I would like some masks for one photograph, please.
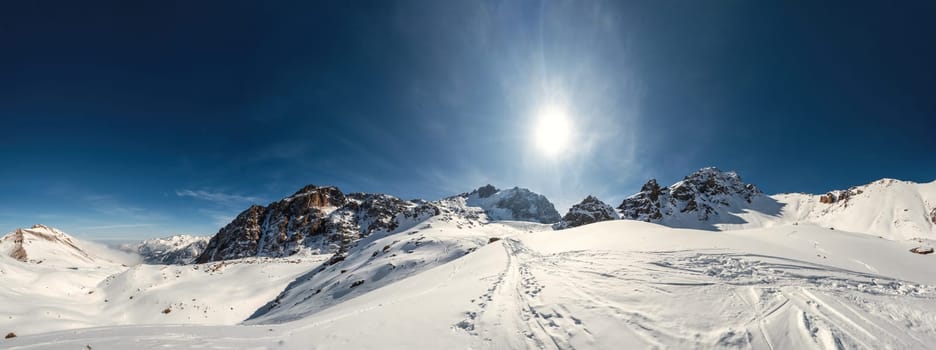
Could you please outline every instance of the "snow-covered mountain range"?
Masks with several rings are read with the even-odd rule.
[[[936,241],[936,182],[922,184],[888,179],[825,194],[765,194],[734,173],[706,167],[665,188],[653,179],[615,208],[590,195],[561,217],[546,197],[521,188],[501,190],[489,185],[435,201],[404,200],[386,194],[344,193],[335,187],[310,185],[279,201],[247,209],[212,237],[175,236],[127,246],[143,258],[145,265],[120,260],[121,255],[44,226],[15,230],[0,241],[0,332],[16,332],[17,337],[0,341],[0,347],[16,349],[201,347],[306,349],[310,344],[330,348],[677,348],[927,348],[936,342],[936,254],[926,255]]]
[[[207,246],[210,237],[181,234],[162,238],[149,239],[136,243],[124,244],[120,246],[121,250],[133,253],[140,255],[144,263],[149,264],[178,265],[194,263],[195,259],[204,251]]]
[[[304,249],[314,253],[336,253],[342,255],[360,240],[374,233],[390,233],[405,230],[431,217],[440,215],[444,210],[466,214],[465,218],[482,222],[497,220],[514,220],[550,223],[560,220],[553,204],[543,196],[521,188],[499,190],[489,184],[471,192],[432,202],[420,200],[407,201],[385,194],[352,193],[345,195],[337,187],[308,185],[291,196],[263,207],[255,205],[238,215],[236,219],[222,229],[212,238],[207,247],[197,260],[200,263],[254,256],[280,257],[293,255]],[[468,212],[467,207],[480,208],[480,212]]]
[[[755,185],[744,183],[736,173],[721,171],[715,168],[704,168],[667,187],[662,187],[654,180],[648,181],[639,192],[625,199],[618,207],[622,218],[657,223],[672,227],[714,230],[729,230],[809,223],[829,228],[865,233],[890,239],[936,238],[936,181],[922,184],[891,179],[884,179],[845,190],[836,190],[823,194],[807,194],[799,193],[767,195],[759,191]]]

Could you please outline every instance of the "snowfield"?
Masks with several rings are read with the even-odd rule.
[[[26,264],[0,255],[0,329],[3,333],[14,332],[19,336],[51,331],[109,325],[150,324],[237,324],[271,299],[297,276],[311,268],[319,265],[329,256],[281,259],[251,258],[199,265],[136,265],[131,267],[115,264],[92,267],[67,267],[42,264]]]
[[[24,335],[0,342],[1,347],[12,349],[167,349],[445,349],[449,348],[496,349],[681,348],[830,349],[932,348],[936,342],[936,256],[913,254],[909,249],[933,242],[917,240],[891,240],[803,223],[724,231],[677,229],[643,222],[616,220],[559,231],[540,230],[536,224],[496,223],[481,226],[442,222],[370,239],[357,247],[361,252],[333,265],[231,263],[220,277],[205,272],[207,265],[135,268],[106,279],[90,297],[80,293],[85,314],[102,317],[74,325],[149,323],[135,326],[111,326]],[[47,304],[46,297],[4,287],[0,311],[20,305],[13,319],[0,319],[0,331],[28,334],[31,326],[19,319]],[[192,303],[174,307],[169,315],[158,314],[173,299],[152,289],[161,287],[180,296],[191,290],[212,309],[255,310],[228,316],[218,313],[211,323],[226,323],[257,311],[244,325],[193,325],[201,310]],[[4,286],[12,278],[23,284],[37,281],[21,279],[33,267],[2,259]],[[168,281],[194,279],[194,275],[220,280],[188,285]],[[103,306],[91,299],[106,296],[122,303]],[[271,295],[258,295],[257,278],[265,282]],[[118,320],[120,312],[142,315],[135,319]],[[255,304],[277,298],[277,306]],[[301,276],[287,287],[288,275]],[[134,288],[148,287],[150,292],[133,292]],[[284,282],[278,290],[271,281]],[[158,320],[175,325],[157,325]]]

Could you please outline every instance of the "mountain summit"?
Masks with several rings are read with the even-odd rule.
[[[552,203],[545,197],[522,188],[499,190],[489,185],[441,201],[405,200],[386,194],[358,193],[345,194],[336,187],[308,185],[288,197],[265,206],[254,205],[241,213],[213,237],[195,262],[200,263],[254,256],[282,257],[295,254],[303,249],[323,253],[338,253],[338,259],[361,239],[376,233],[394,233],[410,228],[431,217],[443,214],[454,215],[478,224],[488,221],[510,220],[552,223],[560,219]]]
[[[270,256],[275,257],[293,255],[305,247],[320,252],[343,252],[355,241],[376,232],[390,232],[411,226],[429,217],[440,214],[438,208],[424,201],[407,201],[385,194],[352,193],[345,196],[337,187],[308,185],[291,196],[265,206],[254,205],[243,212],[211,238],[205,250],[196,261],[200,263],[253,256]]]
[[[545,196],[533,192],[525,188],[515,187],[509,189],[501,190],[489,184],[468,193],[464,193],[458,196],[466,198],[466,205],[483,208],[490,220],[506,220],[529,221],[547,224],[558,222],[561,218],[554,206]]]
[[[597,222],[619,219],[619,216],[612,207],[593,196],[589,195],[581,202],[572,206],[562,220],[553,227],[557,229],[562,229],[575,227],[589,224]]]
[[[617,207],[622,218],[665,224],[669,226],[702,228],[708,222],[719,218],[724,219],[723,214],[751,206],[756,199],[764,196],[756,186],[744,183],[739,175],[732,171],[722,171],[714,167],[707,167],[694,172],[678,182],[668,187],[661,187],[654,178],[645,183],[639,192],[627,198]]]

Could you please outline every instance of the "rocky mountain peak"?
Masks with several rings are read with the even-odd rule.
[[[346,201],[345,196],[337,187],[331,186],[327,186],[307,185],[288,198],[291,200],[301,200],[309,206],[318,208],[331,207],[338,207]]]
[[[556,229],[562,229],[580,226],[602,221],[619,219],[619,216],[612,207],[593,196],[589,195],[584,200],[570,208],[567,214],[563,216],[561,221],[553,226]]]
[[[254,205],[243,212],[211,238],[204,251],[196,258],[197,263],[254,256],[269,256],[276,257],[293,255],[303,249],[321,252],[344,252],[357,240],[377,232],[390,232],[403,229],[438,213],[438,209],[433,203],[408,201],[384,194],[353,193],[345,195],[337,187],[309,185],[304,187],[291,196],[264,206]]]
[[[498,189],[491,185],[485,185],[471,192],[458,195],[466,198],[466,205],[482,208],[491,220],[506,220],[529,221],[543,223],[556,223],[561,219],[560,215],[553,204],[544,196],[524,188],[516,187],[504,190]]]
[[[492,185],[488,184],[486,185],[481,187],[473,191],[472,194],[476,194],[481,198],[487,198],[493,195],[499,191],[497,188]]]
[[[641,187],[641,191],[625,199],[618,208],[623,218],[653,222],[658,222],[668,217],[679,216],[689,220],[705,221],[718,214],[720,208],[750,204],[755,197],[762,194],[758,188],[752,184],[746,184],[737,173],[730,171],[722,171],[714,167],[706,167],[692,173],[669,187],[661,188],[653,178]]]
[[[34,224],[30,229],[34,230],[38,230],[53,231],[53,229],[49,227],[42,224]]]

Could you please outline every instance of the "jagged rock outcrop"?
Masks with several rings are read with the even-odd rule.
[[[664,189],[661,188],[655,179],[652,179],[642,186],[640,191],[624,200],[618,208],[623,218],[647,221],[656,221],[662,218],[661,208],[659,202],[659,198]],[[670,189],[665,189],[667,194]]]
[[[466,199],[466,205],[482,208],[491,220],[506,220],[529,221],[547,224],[558,222],[561,218],[554,206],[546,197],[524,188],[515,187],[510,189],[500,190],[489,184],[472,191],[458,195]]]
[[[278,257],[292,255],[305,248],[316,251],[341,253],[357,240],[376,232],[391,232],[408,227],[440,212],[437,206],[426,201],[405,201],[389,195],[357,193],[345,195],[337,187],[308,185],[289,197],[265,206],[254,205],[243,212],[211,238],[204,252],[195,261],[199,263],[253,256],[267,256]]]
[[[122,245],[119,249],[140,255],[146,264],[165,265],[174,265],[189,264],[199,257],[207,246],[210,237],[186,235],[177,235],[169,237],[150,239],[134,244]]]
[[[625,199],[618,208],[622,218],[652,222],[661,222],[667,218],[678,217],[682,220],[688,219],[702,221],[708,220],[719,213],[720,208],[750,204],[756,196],[763,195],[753,184],[745,184],[735,172],[724,172],[712,167],[701,169],[687,176],[682,180],[668,187],[660,187],[656,180],[650,180],[642,187],[640,192]]]
[[[543,196],[518,187],[506,190],[499,190],[489,185],[470,192],[436,201],[412,200],[408,201],[384,194],[355,193],[345,194],[335,187],[308,185],[289,197],[265,206],[254,205],[243,212],[211,238],[204,250],[194,262],[198,263],[256,256],[279,257],[293,255],[304,249],[322,253],[337,253],[333,259],[341,260],[346,251],[361,239],[377,232],[396,232],[407,229],[433,216],[442,215],[451,220],[461,220],[469,227],[499,220],[512,220],[554,223],[561,219],[551,202]]]
[[[593,196],[589,195],[581,202],[571,207],[566,215],[562,217],[561,221],[553,226],[556,229],[562,229],[581,226],[597,222],[611,220],[619,219],[619,215],[615,212],[614,208]]]
[[[847,190],[841,190],[831,191],[823,195],[820,195],[819,199],[820,203],[829,204],[844,202],[846,206],[848,200],[852,197],[859,194],[863,194],[863,191],[854,187]]]

